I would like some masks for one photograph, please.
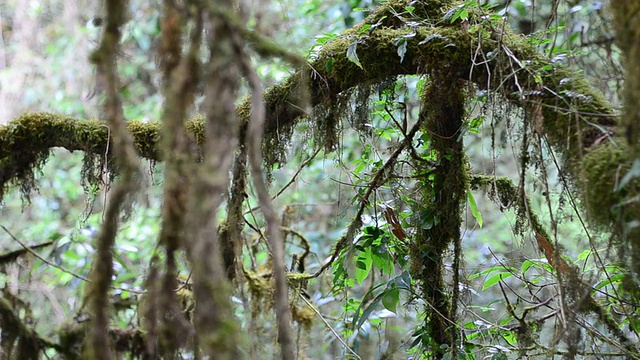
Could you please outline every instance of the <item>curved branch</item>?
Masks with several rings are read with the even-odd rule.
[[[266,112],[263,146],[268,149],[284,149],[297,122],[306,115],[303,104],[304,84],[311,85],[311,105],[332,106],[340,94],[356,86],[378,82],[395,76],[421,74],[430,69],[454,70],[454,76],[475,83],[479,87],[503,95],[506,100],[536,114],[536,130],[544,133],[558,150],[562,152],[565,165],[572,178],[585,180],[575,184],[584,195],[588,209],[610,208],[620,202],[620,196],[586,196],[595,193],[611,193],[616,183],[620,167],[628,168],[631,161],[620,141],[615,141],[618,119],[603,95],[589,85],[582,75],[573,73],[561,64],[553,63],[537,50],[536,46],[508,29],[497,30],[478,14],[469,15],[473,32],[441,18],[446,1],[414,2],[415,9],[407,15],[404,2],[392,1],[381,7],[361,24],[345,32],[338,38],[324,45],[311,63],[311,79],[301,79],[308,71],[298,71],[281,83],[266,90],[264,96]],[[48,114],[27,114],[0,129],[0,189],[6,189],[7,182],[24,177],[24,166],[33,167],[41,163],[40,157],[17,163],[12,158],[25,156],[24,151],[42,153],[55,146],[103,154],[107,143],[107,128],[99,121],[76,122],[69,118]],[[160,161],[157,148],[159,124],[131,121],[128,126],[142,157]],[[236,109],[239,119],[246,124],[251,112],[250,98],[246,98]],[[201,120],[193,119],[186,126],[201,144],[204,137]],[[612,219],[607,212],[593,211],[595,221],[607,225]],[[357,43],[356,50],[361,67],[348,59],[347,49]],[[407,41],[403,59],[398,56],[398,39]],[[593,162],[600,163],[603,158],[614,160],[586,170]],[[276,154],[265,158],[267,162],[283,161]],[[473,59],[485,57],[485,61],[480,64]]]

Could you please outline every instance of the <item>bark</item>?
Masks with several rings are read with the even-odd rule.
[[[109,341],[109,313],[110,307],[109,292],[113,276],[113,248],[119,224],[120,211],[126,197],[135,190],[135,183],[134,178],[138,168],[139,160],[134,148],[132,139],[126,128],[122,106],[118,90],[119,84],[117,73],[116,55],[118,51],[121,34],[120,30],[126,21],[126,9],[128,5],[127,0],[111,1],[106,5],[106,28],[100,46],[91,56],[96,65],[98,82],[104,84],[106,98],[104,109],[107,122],[111,130],[111,135],[116,163],[122,174],[111,191],[101,227],[96,239],[96,250],[95,261],[90,277],[92,281],[88,289],[88,297],[92,314],[88,353],[91,358],[108,360],[113,358]]]
[[[622,123],[626,136],[630,152],[635,160],[632,168],[629,172],[637,171],[640,166],[639,158],[640,152],[640,39],[640,29],[637,25],[640,21],[640,2],[615,0],[610,3],[614,16],[615,24],[618,35],[618,44],[623,51],[625,71],[624,97],[625,109]],[[622,193],[627,195],[628,200],[621,205],[622,213],[617,225],[617,232],[622,235],[629,251],[627,255],[630,259],[636,286],[640,286],[640,226],[638,222],[640,215],[640,205],[635,197],[638,192],[637,182],[631,186],[627,185],[627,188],[623,189]],[[625,170],[630,166],[623,166]]]
[[[198,166],[190,189],[187,220],[188,235],[187,252],[193,272],[193,287],[196,304],[194,319],[199,345],[208,357],[224,360],[239,358],[239,325],[234,316],[230,300],[230,284],[226,278],[222,262],[222,254],[217,229],[217,211],[227,190],[229,182],[229,171],[237,145],[239,123],[235,115],[234,105],[240,72],[236,59],[238,54],[235,46],[238,42],[233,31],[223,17],[219,16],[219,12],[234,12],[234,5],[232,1],[225,0],[208,5],[204,12],[207,35],[206,43],[211,57],[204,76],[206,117],[206,140],[203,145],[203,163]]]

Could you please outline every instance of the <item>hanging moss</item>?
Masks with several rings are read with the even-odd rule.
[[[271,307],[273,296],[273,280],[264,277],[257,273],[245,270],[244,274],[247,285],[252,296],[251,306],[252,308],[252,317],[256,318],[259,316],[260,312]]]
[[[292,309],[292,319],[296,322],[302,326],[308,331],[310,330],[311,326],[316,315],[314,311],[308,308],[304,308],[293,306]]]
[[[421,184],[422,200],[412,212],[419,214],[415,239],[411,246],[412,263],[411,268],[413,277],[421,282],[421,296],[429,305],[425,308],[426,314],[423,327],[430,342],[421,345],[428,348],[435,358],[442,358],[449,347],[454,354],[458,335],[455,325],[458,296],[457,286],[461,253],[459,252],[461,239],[460,228],[462,223],[461,208],[464,203],[467,186],[466,164],[463,152],[461,130],[465,114],[464,109],[465,95],[459,83],[448,81],[447,73],[437,74],[432,72],[429,85],[423,95],[423,105],[419,116],[426,119],[425,132],[429,134],[432,147],[437,156],[435,169],[418,170]],[[454,286],[448,286],[445,281],[446,274],[444,261],[452,245],[454,250]]]

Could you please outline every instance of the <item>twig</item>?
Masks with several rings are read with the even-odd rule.
[[[361,357],[348,346],[348,345],[327,321],[317,308],[312,305],[300,292],[298,295],[307,305],[312,311],[314,311],[339,342],[355,357],[361,360]]]
[[[317,155],[321,150],[320,146],[311,156],[302,163],[300,165],[296,171],[286,184],[273,196],[270,198],[273,200],[277,199],[291,184],[293,184],[296,179],[301,172]],[[245,211],[243,215],[247,215],[247,214],[260,208],[259,205]]]
[[[397,158],[401,153],[411,142],[413,138],[421,126],[421,121],[418,121],[399,145],[394,152],[380,169],[375,174],[367,186],[367,189],[361,197],[361,201],[359,209],[348,227],[346,234],[339,239],[329,261],[322,265],[320,269],[310,277],[315,278],[322,274],[335,260],[346,245],[352,242],[356,232],[362,224],[362,216],[368,204],[368,198],[377,188],[381,186],[383,182],[387,177],[387,173],[396,162]]]
[[[46,265],[53,267],[78,279],[87,282],[91,282],[91,280],[83,276],[66,269],[58,265],[47,260],[32,249],[32,248],[25,244],[11,233],[4,225],[0,225],[0,229],[1,228],[16,242],[24,248],[24,249]],[[125,291],[139,295],[144,294],[144,291],[138,291],[131,289],[114,286],[111,286],[111,288],[116,290]]]
[[[7,264],[13,262],[18,258],[23,255],[27,253],[29,249],[33,250],[52,245],[55,242],[51,241],[48,241],[43,243],[31,246],[26,247],[23,249],[13,251],[0,255],[0,265]]]

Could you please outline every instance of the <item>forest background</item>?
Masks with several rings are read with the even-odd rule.
[[[118,19],[94,1],[28,1],[0,1],[0,123],[2,197],[0,334],[2,358],[173,358],[275,357],[308,359],[504,358],[640,358],[637,348],[639,309],[633,235],[637,229],[636,184],[640,164],[633,162],[636,129],[622,121],[625,56],[628,26],[610,10],[625,6],[590,0],[526,1],[265,1],[219,2],[242,20],[197,2],[126,2],[120,40],[111,43],[117,80],[109,80],[111,60],[98,57]],[[177,190],[201,186],[189,176],[206,171],[205,166],[191,168],[169,150],[206,165],[205,126],[212,127],[211,113],[246,115],[250,97],[256,98],[254,79],[242,72],[251,66],[257,73],[267,109],[262,167],[275,213],[269,214],[252,168],[239,158],[252,158],[248,134],[246,148],[229,146],[226,152],[234,156],[223,172],[232,178],[220,188],[184,196],[179,211],[167,210]],[[215,74],[208,65],[220,54],[246,78],[228,91],[210,93]],[[167,224],[201,205],[194,198],[224,194],[199,220],[215,218],[217,223],[187,219],[185,231],[169,230]],[[142,159],[129,175],[119,136],[113,118],[122,118]],[[226,53],[206,38],[220,25],[247,49]],[[186,126],[172,144],[157,124],[178,118]],[[107,228],[113,230],[108,272],[98,270]],[[387,31],[389,52],[370,45],[379,32]],[[184,59],[203,65],[188,76],[178,72]],[[589,163],[587,153],[607,144],[613,149]],[[172,15],[183,21],[171,47]],[[214,249],[196,247],[198,237],[214,239]],[[284,241],[283,254],[276,251],[274,227]],[[283,126],[277,122],[292,114],[305,118]],[[598,178],[609,177],[603,185],[588,177],[593,167]],[[193,43],[208,49],[192,59]],[[189,84],[171,88],[181,75]],[[207,305],[207,294],[224,294]],[[41,152],[29,161],[32,146]],[[415,50],[427,46],[430,56]],[[220,128],[242,128],[241,122]]]

